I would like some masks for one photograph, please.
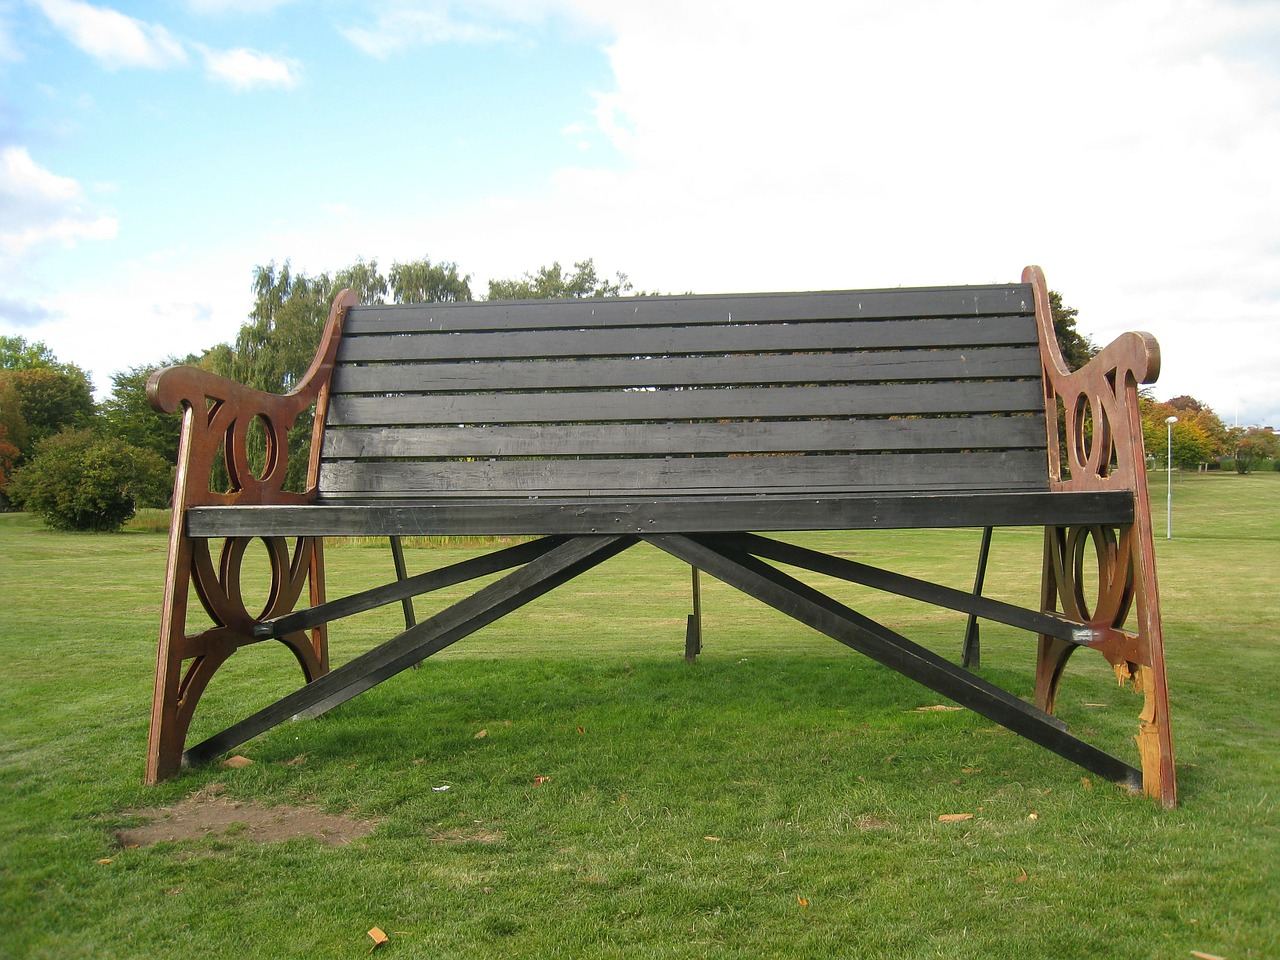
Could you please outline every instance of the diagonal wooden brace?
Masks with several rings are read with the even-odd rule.
[[[652,535],[645,539],[684,562],[693,564],[726,583],[941,694],[1098,775],[1138,791],[1142,786],[1141,771],[1068,733],[1063,722],[918,645],[726,542],[729,538]]]
[[[230,727],[185,751],[183,759],[188,766],[205,762],[295,716],[317,716],[354,697],[590,569],[636,543],[633,537],[581,536],[569,540],[449,608],[403,632],[391,640],[359,656]]]

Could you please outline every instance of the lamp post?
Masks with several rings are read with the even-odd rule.
[[[1166,417],[1167,431],[1167,530],[1166,539],[1172,539],[1172,425],[1180,420],[1177,416]]]

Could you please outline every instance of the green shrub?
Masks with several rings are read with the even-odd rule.
[[[39,443],[31,460],[16,472],[7,492],[13,502],[38,516],[54,529],[109,532],[119,530],[134,514],[138,506],[163,506],[168,496],[172,480],[172,469],[155,453],[88,429],[67,429]]]

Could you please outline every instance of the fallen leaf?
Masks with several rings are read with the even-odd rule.
[[[962,711],[965,707],[948,705],[932,705],[914,708],[916,712],[945,712]]]
[[[488,736],[488,729],[482,729],[474,735],[474,739],[482,739]]]
[[[1024,883],[1028,879],[1028,875],[1025,869],[1020,868],[1019,875],[1015,879],[1015,883]]]
[[[1082,777],[1081,782],[1086,790],[1092,790],[1092,783],[1090,778],[1086,777]]]
[[[552,777],[539,775],[535,777],[533,782],[535,786],[541,786],[550,781]]]
[[[810,902],[809,900],[799,896],[796,897],[797,901],[799,905],[806,908],[810,906]]]
[[[1220,956],[1199,951],[1193,950],[1189,952],[1192,957],[1198,958],[1198,960],[1227,960],[1227,958]]]
[[[373,944],[369,952],[371,953],[383,944],[389,942],[389,938],[385,932],[376,926],[369,930],[367,935],[373,940]]]
[[[977,774],[982,772],[983,768],[963,768],[962,771],[963,774]]]
[[[105,865],[110,864],[114,861],[110,858],[97,859],[96,863],[100,865]]]
[[[938,817],[938,822],[958,822],[973,819],[974,814],[970,813],[958,813],[954,814],[945,814]]]
[[[222,762],[221,766],[233,769],[240,769],[252,765],[255,761],[240,755],[235,755]]]
[[[1032,820],[1039,820],[1039,815],[1037,812],[1033,811],[1028,814],[1027,819]]]
[[[715,842],[721,842],[721,838],[716,836],[712,836],[708,835],[703,837],[703,839],[708,841]]]
[[[581,735],[582,735],[586,732],[582,726],[578,726],[577,728],[577,732]]]

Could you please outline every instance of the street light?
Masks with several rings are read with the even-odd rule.
[[[1172,425],[1180,420],[1177,416],[1170,416],[1166,418],[1168,440],[1167,447],[1167,532],[1166,539],[1172,539]]]

